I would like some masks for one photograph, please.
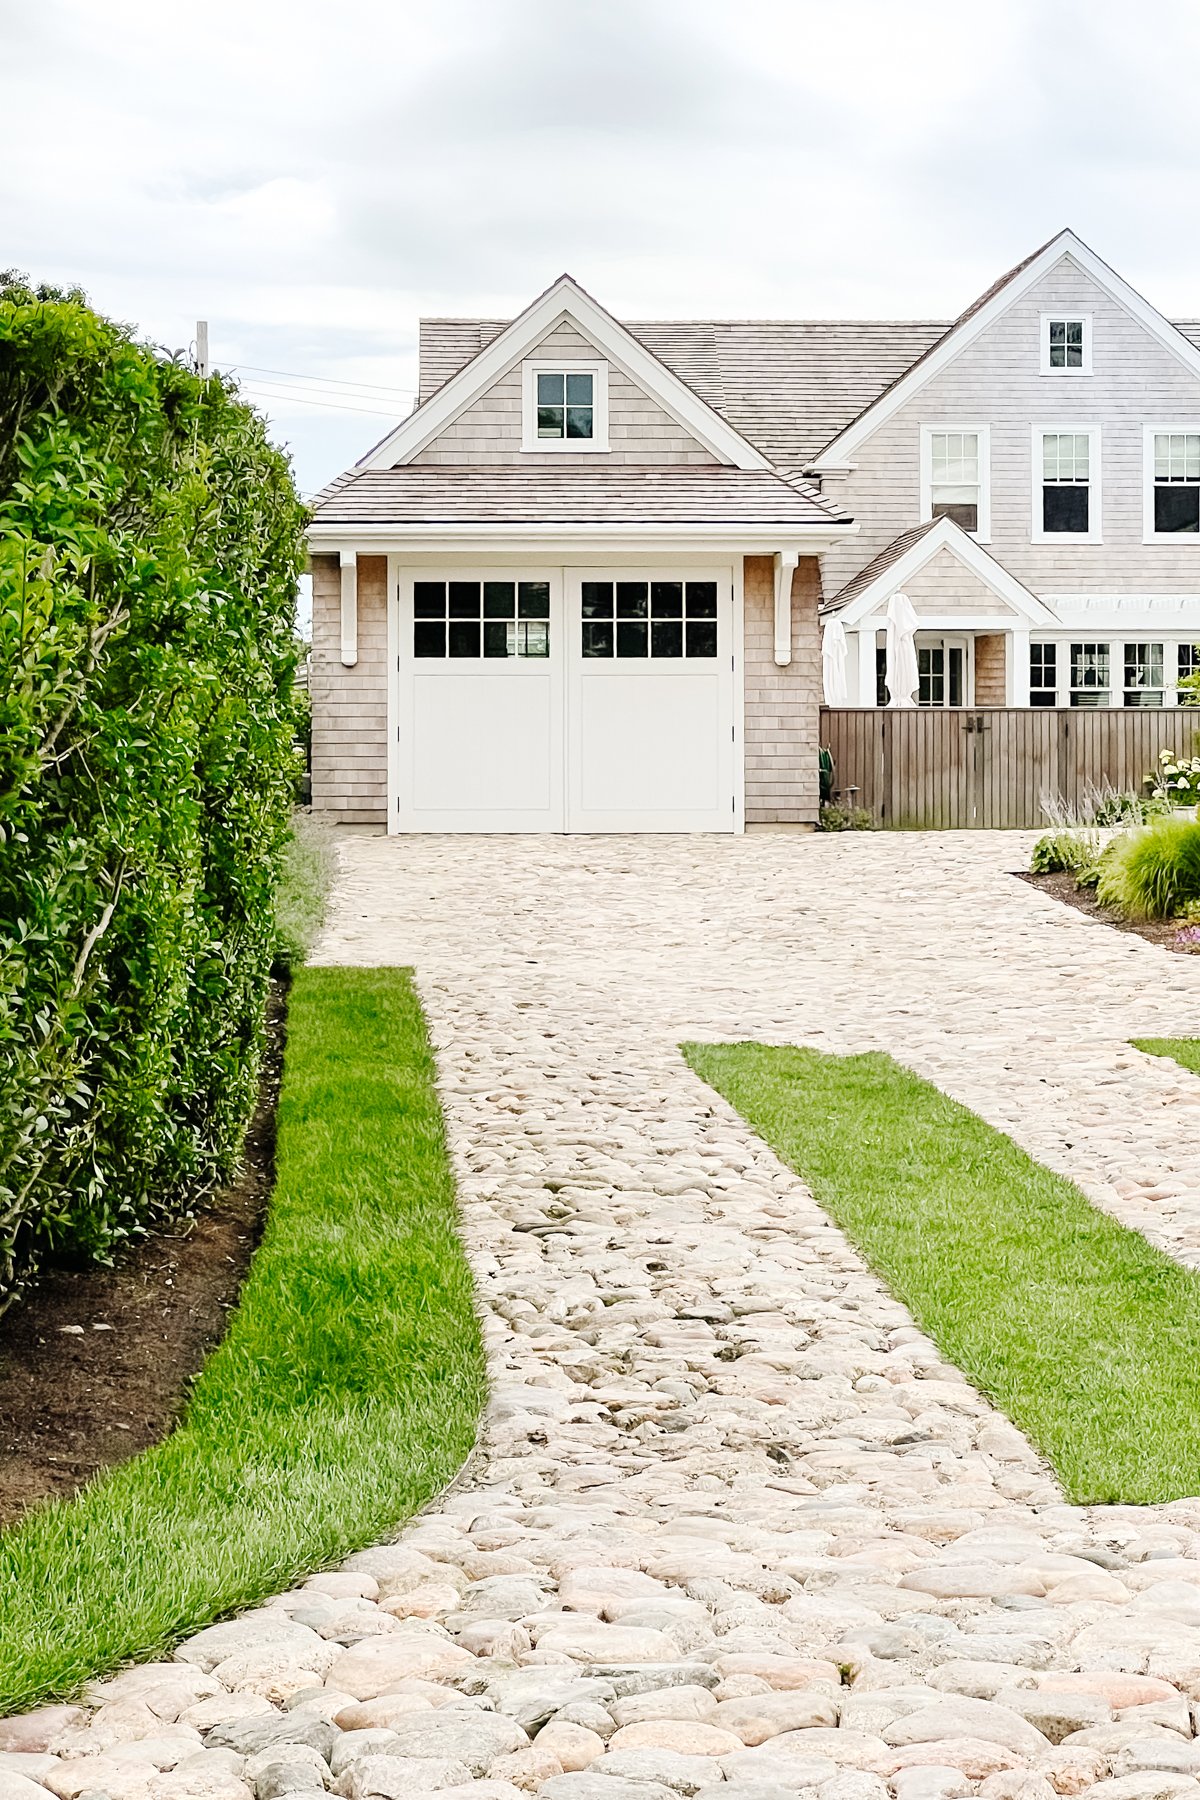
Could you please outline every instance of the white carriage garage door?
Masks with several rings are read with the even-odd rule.
[[[400,831],[730,831],[737,828],[734,727],[735,661],[732,584],[730,571],[605,569],[453,572],[430,569],[405,574],[399,582],[393,821]]]

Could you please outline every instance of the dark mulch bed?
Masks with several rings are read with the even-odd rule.
[[[1176,937],[1180,927],[1178,920],[1135,921],[1121,917],[1099,903],[1091,890],[1078,888],[1072,875],[1066,872],[1039,874],[1017,872],[1021,879],[1054,898],[1115,929],[1137,935],[1150,942],[1177,953],[1195,952],[1177,952]]]
[[[223,1334],[260,1234],[274,1179],[275,1119],[282,1069],[286,1016],[285,990],[274,986],[268,1012],[268,1039],[258,1106],[244,1148],[242,1173],[233,1185],[197,1210],[195,1218],[136,1245],[113,1268],[47,1268],[29,1298],[0,1319],[0,1525],[9,1523],[27,1508],[48,1499],[69,1496],[98,1471],[166,1437],[178,1418],[190,1382]]]

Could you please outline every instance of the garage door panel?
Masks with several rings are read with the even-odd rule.
[[[430,813],[549,812],[554,800],[552,768],[559,755],[551,678],[523,676],[504,681],[487,674],[417,677],[412,686],[413,810]]]
[[[710,676],[691,677],[674,672],[668,675],[610,673],[581,679],[579,733],[580,799],[585,813],[630,815],[631,825],[642,814],[682,813],[715,814],[720,810],[723,788],[719,741],[721,698],[719,681]]]

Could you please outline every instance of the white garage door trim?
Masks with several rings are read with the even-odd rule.
[[[742,736],[740,563],[656,561],[652,564],[554,567],[520,563],[456,566],[451,557],[423,566],[408,566],[389,558],[389,830],[396,832],[549,832],[742,831],[744,821]],[[717,656],[583,656],[582,582],[717,583]],[[535,641],[530,654],[470,654],[488,622],[485,583],[509,584],[509,601],[500,586],[492,590],[493,612],[530,610],[511,601],[519,583],[545,585],[549,617],[531,629],[548,635],[548,656]],[[458,645],[459,655],[429,653],[439,627]],[[415,654],[416,609],[426,614],[422,656]],[[525,645],[522,619],[509,616],[510,644]],[[426,587],[416,608],[417,584],[444,584],[442,609],[430,604],[439,589]],[[497,651],[500,620],[492,619],[490,642]],[[658,642],[673,651],[669,626]]]

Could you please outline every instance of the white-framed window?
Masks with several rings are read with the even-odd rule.
[[[1123,645],[1124,658],[1123,698],[1125,707],[1160,708],[1164,705],[1164,645],[1160,642],[1132,641]]]
[[[1058,645],[1054,642],[1031,642],[1030,647],[1030,705],[1034,707],[1053,707],[1057,706]]]
[[[1176,656],[1176,690],[1174,704],[1200,705],[1200,697],[1187,690],[1179,691],[1177,684],[1187,677],[1200,673],[1200,643],[1180,642],[1175,646]]]
[[[1109,642],[1071,642],[1069,649],[1069,702],[1072,707],[1100,708],[1110,706],[1111,657]]]
[[[1033,491],[1031,528],[1033,542],[1055,542],[1063,538],[1099,542],[1101,538],[1101,436],[1099,427],[1074,425],[1063,427],[1034,426],[1032,442]]]
[[[608,364],[602,361],[536,360],[523,363],[522,447],[523,451],[580,453],[608,450]]]
[[[1146,542],[1175,541],[1180,537],[1193,536],[1200,540],[1200,424],[1166,426],[1146,426],[1144,442],[1144,538]]]
[[[546,580],[419,579],[413,587],[413,655],[415,659],[481,659],[523,657],[550,657],[550,586]]]
[[[1086,376],[1092,374],[1092,319],[1091,315],[1062,311],[1040,315],[1040,373],[1049,376]]]
[[[947,425],[923,425],[921,435],[921,511],[923,521],[948,516],[978,540],[986,542],[990,536],[990,432],[983,424]]]

